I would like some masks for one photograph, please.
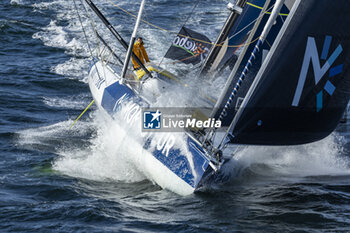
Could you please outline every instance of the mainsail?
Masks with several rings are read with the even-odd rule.
[[[319,140],[329,135],[337,126],[349,101],[350,93],[349,55],[350,51],[350,32],[348,28],[350,21],[349,13],[350,5],[349,0],[312,0],[304,1],[298,0],[295,5],[263,65],[260,69],[249,91],[229,129],[232,143],[274,145],[287,145],[308,143]]]

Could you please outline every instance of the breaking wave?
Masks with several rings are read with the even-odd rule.
[[[284,177],[289,178],[297,178],[317,176],[345,176],[350,175],[350,159],[345,156],[344,149],[345,142],[343,137],[335,133],[324,139],[318,142],[299,146],[247,146],[236,154],[230,162],[230,166],[236,170],[235,172],[230,171],[233,173],[232,179],[241,178],[247,171],[252,172],[255,176],[274,177],[280,178]]]

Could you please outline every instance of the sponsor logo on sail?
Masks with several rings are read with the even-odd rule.
[[[330,48],[332,43],[332,36],[326,36],[325,39],[321,56],[320,58],[317,48],[316,42],[314,37],[308,37],[308,39],[305,53],[302,68],[300,74],[298,83],[293,100],[292,105],[293,106],[298,108],[300,101],[303,91],[305,84],[306,79],[311,63],[313,68],[315,85],[316,87],[324,77],[329,70],[328,80],[325,84],[322,90],[316,94],[316,109],[319,113],[323,108],[323,104],[324,95],[332,96],[335,92],[336,88],[332,82],[335,80],[335,77],[343,72],[343,64],[332,67],[335,62],[343,51],[342,45],[340,43],[337,47],[328,58]],[[321,60],[325,61],[323,66],[321,68]]]
[[[189,37],[184,37],[177,35],[174,40],[172,45],[183,49],[190,53],[194,56],[199,56],[201,61],[205,59],[208,56],[209,50],[210,52],[209,48],[200,42],[195,42],[194,40],[187,38]]]

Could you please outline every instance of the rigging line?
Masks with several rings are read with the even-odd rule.
[[[225,103],[224,101],[226,97],[226,93],[229,93],[230,90],[232,90],[231,85],[233,84],[234,78],[240,67],[248,49],[248,46],[245,46],[242,52],[238,58],[225,85],[224,89],[216,103],[214,109],[219,109],[221,105]],[[252,40],[258,29],[263,19],[262,17],[258,17],[258,21],[256,22],[249,35],[247,41]],[[219,120],[222,120],[228,109],[231,105],[233,99],[232,95],[233,91],[231,93],[231,94],[220,114],[219,116]],[[240,88],[246,76],[247,70],[246,71],[247,65],[243,71],[240,78],[236,84],[233,90],[237,93]],[[203,145],[209,138],[209,142],[213,137],[216,132],[217,128],[211,128],[207,135],[203,141]],[[262,15],[264,16],[266,11],[267,11],[270,4],[271,0],[266,0],[263,9],[258,16]],[[255,55],[257,49],[259,49],[256,45],[251,55]],[[214,116],[219,112],[213,111],[211,116]],[[258,43],[261,42],[260,38],[261,36],[259,35]],[[233,95],[236,96],[236,93]],[[222,142],[219,147],[220,147]]]
[[[173,32],[155,25],[145,20],[143,20],[141,21],[153,27],[168,33],[176,34],[183,37],[196,41],[201,42],[205,44],[208,44],[214,46],[225,46],[222,44],[217,44],[210,42],[187,36],[186,35],[178,34],[177,32]],[[112,0],[107,0],[109,3],[118,8],[127,14],[135,18],[137,17],[137,16],[127,11],[111,1]],[[224,47],[233,48],[238,48],[242,46],[251,45],[249,44],[242,44],[238,45],[229,45]],[[231,39],[233,36],[230,38]]]
[[[223,46],[227,47],[228,48],[239,48],[243,46],[248,46],[252,43],[258,40],[259,38],[254,39],[252,42],[246,44],[232,45],[227,45],[225,46],[224,43],[217,44],[209,42],[194,38],[192,38],[188,36],[180,34],[177,34],[183,37],[184,37],[197,41],[207,44],[211,44],[210,45],[223,47]],[[233,38],[239,34],[252,24],[254,24],[256,21],[265,16],[265,14],[268,14],[268,10],[270,10],[275,6],[273,5],[268,9],[264,12],[265,13],[259,15],[258,18],[255,19],[242,29],[227,39],[229,39],[229,40]]]
[[[276,0],[272,13],[269,18],[267,22],[265,23],[264,28],[260,36],[260,38],[255,47],[243,71],[240,76],[239,80],[232,91],[229,98],[226,103],[224,108],[220,115],[219,119],[223,119],[221,117],[230,106],[234,97],[235,97],[245,77],[252,65],[254,60],[256,59],[256,54],[260,53],[260,47],[264,42],[270,32],[273,25],[276,19],[284,4],[285,0]],[[226,131],[224,136],[218,148],[225,147],[229,142],[236,123],[238,118],[236,117],[240,116],[242,110],[246,105],[247,101],[249,101],[250,96],[249,96],[255,85],[260,80],[255,77],[255,78],[239,109],[229,127]],[[269,0],[265,2],[267,4],[271,1]]]
[[[268,45],[271,49],[272,47],[272,46],[268,41],[266,38],[265,41]]]
[[[201,53],[198,54],[184,58],[180,60],[176,61],[163,63],[164,64],[174,64],[185,61],[186,60],[196,57],[199,55],[201,55]],[[248,46],[256,42],[261,37],[258,37],[256,38],[250,42],[245,44],[241,44],[238,46],[237,46],[238,48],[244,46]],[[269,41],[265,41],[269,44],[270,48],[272,46],[267,42]],[[163,70],[165,70],[164,68]]]
[[[266,13],[267,15],[267,11],[272,9],[274,5],[273,5],[268,9],[266,10],[264,14],[259,14],[259,16],[243,28],[239,31],[230,37],[228,39],[230,40],[239,34],[251,25],[255,23],[256,21],[265,16]]]
[[[69,129],[71,129],[75,124],[84,114],[92,105],[95,101],[94,99],[85,109],[79,116],[72,124]]]
[[[76,0],[72,0],[74,1],[75,8],[81,25],[83,32],[84,32],[84,36],[88,46],[90,53],[92,59],[93,57],[93,53],[91,49],[87,35],[84,27],[82,21],[79,11],[77,7]],[[97,73],[100,80],[101,80],[101,77],[97,68],[96,66]],[[85,6],[83,5],[84,9],[86,10]],[[93,23],[92,26],[94,27]],[[97,33],[96,29],[95,32]],[[82,2],[80,3],[84,4]]]
[[[280,17],[283,24],[284,24],[285,21],[283,17],[282,16],[278,16]]]
[[[111,1],[112,0],[107,0],[109,3],[118,8],[127,14],[135,18],[137,18],[137,16],[127,11]],[[163,31],[168,32],[169,32],[169,31],[163,28],[159,27],[158,26],[151,23],[145,20],[140,20],[143,22],[151,26]]]
[[[176,61],[163,63],[164,64],[174,64],[185,61],[189,59],[194,58],[202,54],[203,53],[205,53],[203,52],[201,53],[199,53],[192,56],[186,57],[182,59]]]
[[[82,22],[81,17],[78,10],[76,3],[76,0],[73,0],[75,8],[76,11],[82,28],[82,30],[84,34],[85,39],[88,46],[88,47],[91,57],[93,57],[93,55],[89,42],[89,40],[88,40],[86,32]]]
[[[76,11],[82,28],[86,42],[88,46],[89,51],[92,58],[93,58],[93,53],[91,49],[87,35],[84,27],[82,21],[79,11],[77,7],[76,0],[73,0],[75,8]],[[73,123],[70,127],[69,129],[71,129],[75,124],[84,114],[92,105],[95,101],[96,100],[92,100],[92,101],[88,106],[79,116]],[[100,79],[101,79],[100,75],[97,69],[97,73]]]
[[[193,8],[191,12],[188,16],[182,27],[184,27],[192,16],[199,3],[201,0],[197,0],[197,1]]]
[[[97,49],[96,54],[97,52],[97,57],[99,56],[100,52],[100,45],[99,41],[100,42],[98,38],[97,31],[96,27],[89,12],[86,8],[83,1],[81,0],[80,1],[90,21],[90,23],[95,35],[96,35],[97,39]]]
[[[181,28],[182,28],[187,24],[189,20],[192,16],[199,3],[201,0],[197,0],[197,1],[193,8],[192,9],[191,13],[189,14],[186,20],[183,24]],[[158,66],[160,66],[162,63],[165,57],[165,55],[164,55]]]
[[[120,64],[123,65],[123,62],[119,57],[106,42],[99,34],[100,33],[96,33],[96,35],[99,39],[105,46]]]
[[[203,52],[201,53],[199,53],[195,55],[187,57],[184,58],[176,61],[163,63],[164,64],[174,64],[185,61],[192,58],[196,57],[202,54],[203,53],[205,53]],[[241,44],[240,46],[243,46],[252,44],[258,40],[260,38],[258,37],[249,43],[245,44]],[[270,47],[272,46],[269,43]],[[161,69],[164,70],[166,69]]]
[[[99,45],[99,43],[98,34],[95,26],[91,17],[84,4],[82,0],[80,0],[81,3],[89,19],[94,32],[97,38],[97,58],[100,50]],[[88,39],[84,29],[82,21],[78,9],[77,12],[79,17],[80,23],[84,31],[85,38],[87,41],[88,43]],[[97,74],[99,78],[99,80],[102,80],[100,73],[97,67],[96,68]],[[89,47],[91,55],[92,60],[94,57],[92,52],[90,46]],[[76,8],[77,10],[77,5],[75,4]],[[73,0],[74,2],[74,3],[76,3],[75,0]]]
[[[249,2],[246,2],[248,3],[246,4],[251,6],[262,10],[264,8],[257,5],[253,4]],[[288,14],[284,13],[279,13],[280,16],[288,16]],[[271,12],[266,11],[265,14],[271,14]]]

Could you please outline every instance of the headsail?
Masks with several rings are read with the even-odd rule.
[[[253,67],[251,68],[249,73],[247,73],[245,82],[242,84],[238,93],[232,101],[231,107],[227,112],[227,116],[222,119],[223,126],[228,126],[232,121],[236,112],[247,92],[257,73],[269,51],[285,21],[289,12],[287,5],[284,5],[276,21],[264,43],[262,44],[260,49],[262,52],[258,54]],[[268,11],[258,22],[257,28],[253,36],[251,35],[254,43],[250,43],[246,49],[245,53],[241,55],[243,58],[240,63],[237,63],[227,83],[222,95],[217,104],[212,115],[213,117],[218,118],[234,86],[238,81],[240,75],[249,59],[251,53],[254,49],[256,43],[254,41],[260,36],[267,21],[270,16],[273,7],[276,1],[272,0],[267,7]],[[244,8],[244,12],[242,15],[241,24],[231,29],[231,33],[234,33],[243,29],[246,30],[243,34],[242,32],[231,38],[231,43],[243,43],[251,31],[254,24],[250,24],[261,15],[262,7],[266,0],[252,0],[247,2],[247,6]],[[234,56],[234,48],[229,48],[226,53],[228,57],[226,58]],[[223,59],[223,64],[226,63]]]
[[[350,32],[348,28],[350,21],[348,14],[350,7],[350,2],[346,0],[312,0],[304,1],[298,0],[264,63],[230,127],[231,142],[243,144],[286,145],[309,143],[326,137],[335,129],[341,118],[349,100],[350,94],[350,72],[349,68],[350,62]]]

